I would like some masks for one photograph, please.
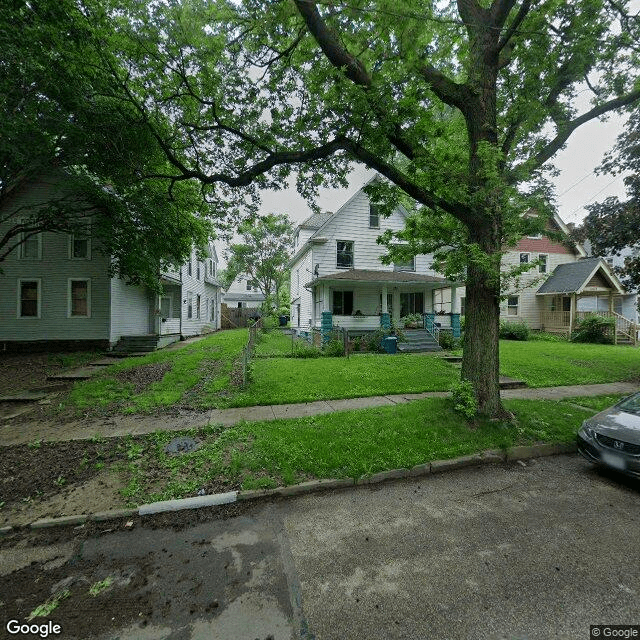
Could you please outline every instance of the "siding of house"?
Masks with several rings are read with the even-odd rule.
[[[258,288],[254,287],[250,290],[247,289],[247,282],[252,279],[246,274],[239,274],[233,281],[222,297],[222,302],[226,304],[230,307],[236,307],[240,301],[243,308],[259,308],[264,301],[264,297]],[[247,299],[247,294],[252,294],[252,299]]]
[[[91,244],[90,259],[73,259],[69,257],[69,234],[40,233],[40,258],[20,258],[20,250],[16,249],[3,261],[0,276],[0,340],[25,342],[51,340],[77,341],[82,340],[109,341],[110,280],[107,274],[108,259],[98,252],[95,240]],[[14,192],[6,206],[5,213],[22,208],[28,213],[28,208],[46,202],[60,194],[61,178],[53,174],[28,182]],[[19,318],[18,313],[18,279],[36,279],[40,281],[40,318]],[[89,297],[90,317],[69,317],[69,279],[85,279],[89,279],[90,293]],[[0,237],[15,223],[14,218],[0,225]]]
[[[194,249],[192,253],[192,275],[188,276],[188,266],[184,265],[181,269],[182,275],[182,298],[180,306],[182,318],[182,336],[192,336],[200,334],[207,330],[216,330],[218,322],[209,321],[211,309],[211,304],[217,304],[218,299],[217,294],[219,288],[205,281],[205,263],[200,260],[200,279],[197,278],[198,270],[198,260]],[[193,309],[192,318],[188,319],[188,292],[193,293]],[[197,295],[201,295],[200,310],[200,318],[197,317]],[[219,307],[216,312],[219,319]]]
[[[146,288],[128,285],[121,278],[112,278],[110,283],[111,291],[111,298],[110,302],[111,316],[110,343],[114,344],[123,336],[145,335],[154,331],[150,323],[150,318],[152,311],[152,295]]]

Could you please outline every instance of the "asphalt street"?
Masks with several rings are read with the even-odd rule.
[[[254,503],[239,516],[176,527],[152,528],[140,519],[132,530],[104,531],[81,541],[62,539],[48,545],[28,537],[0,549],[0,567],[3,632],[10,615],[23,621],[46,594],[52,597],[64,587],[69,592],[50,615],[33,621],[59,623],[62,633],[49,637],[112,640],[296,640],[483,639],[510,640],[589,639],[590,624],[640,624],[640,484],[597,471],[577,456],[559,456],[506,465],[499,464],[289,499]],[[86,595],[94,584],[104,585],[96,595]]]

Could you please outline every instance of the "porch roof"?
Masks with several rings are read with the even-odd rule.
[[[350,269],[319,277],[304,286],[311,287],[319,282],[336,281],[377,284],[441,284],[446,286],[450,286],[456,284],[444,278],[411,272],[397,271],[389,271],[367,270]]]
[[[598,257],[592,257],[579,260],[575,262],[562,264],[556,267],[551,275],[537,291],[537,295],[546,295],[576,293],[583,293],[594,276],[599,275],[609,284],[609,288],[615,293],[623,294],[625,291],[617,277],[612,272],[604,261]]]

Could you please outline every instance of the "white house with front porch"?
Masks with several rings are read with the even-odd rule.
[[[401,318],[411,314],[434,313],[435,292],[445,288],[454,290],[454,305],[439,319],[444,327],[451,325],[451,314],[457,316],[455,289],[457,285],[445,279],[433,270],[430,255],[417,255],[410,262],[385,265],[381,260],[385,252],[384,247],[377,243],[377,238],[386,230],[398,231],[404,228],[407,211],[399,205],[388,218],[382,217],[361,188],[335,213],[314,214],[297,227],[294,237],[294,255],[290,263],[291,275],[291,326],[300,333],[321,328],[324,314],[330,313],[333,326],[344,327],[352,332],[364,332],[378,329],[391,319],[397,327],[402,325]]]

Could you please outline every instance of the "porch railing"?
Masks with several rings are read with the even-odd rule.
[[[577,311],[574,316],[574,324],[591,315],[596,315],[615,319],[616,336],[613,338],[617,342],[618,336],[626,336],[634,345],[638,345],[638,325],[627,318],[613,311]],[[546,331],[563,330],[568,332],[570,329],[570,312],[566,311],[540,311],[540,318],[541,325]]]

